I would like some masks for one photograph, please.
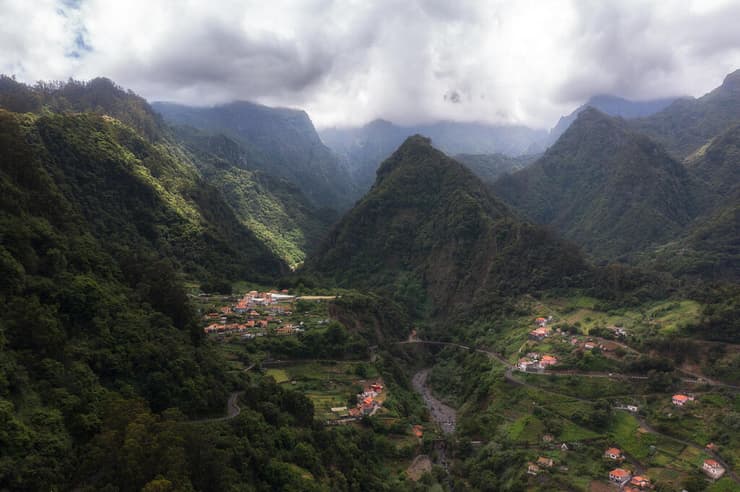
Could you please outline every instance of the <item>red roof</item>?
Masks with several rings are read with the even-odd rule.
[[[673,400],[684,402],[688,401],[688,396],[682,394],[678,394],[673,396]]]
[[[612,455],[621,455],[621,450],[617,448],[610,448],[606,450],[605,454]]]
[[[610,476],[621,477],[626,477],[630,475],[630,473],[623,469],[620,468],[613,470],[610,472]]]
[[[708,459],[704,461],[705,464],[712,467],[719,467],[720,465],[716,460],[712,459]]]

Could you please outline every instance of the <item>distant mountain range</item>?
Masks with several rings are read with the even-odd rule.
[[[568,128],[576,119],[579,113],[588,107],[592,107],[608,115],[621,117],[625,119],[631,119],[653,115],[664,109],[674,102],[677,98],[668,98],[640,101],[634,101],[611,95],[598,95],[592,97],[585,103],[568,115],[561,117],[557,123],[550,131],[548,140],[550,145],[556,141]]]
[[[346,164],[360,190],[368,190],[374,181],[379,164],[410,136],[418,134],[431,138],[435,146],[449,154],[501,154],[516,156],[537,152],[540,148],[539,143],[546,138],[548,132],[533,129],[523,126],[491,125],[479,123],[439,122],[434,124],[411,126],[400,126],[384,120],[376,120],[361,127],[323,129],[320,133],[322,139]]]
[[[701,147],[733,125],[740,123],[740,69],[726,76],[722,84],[707,94],[697,99],[690,98],[680,99],[656,114],[635,120],[631,124],[634,129],[646,134],[665,146],[668,151],[678,159],[684,159],[692,153],[698,151]]]
[[[739,71],[727,76],[721,86],[701,98],[677,100],[653,115],[629,120],[612,117],[590,107],[580,110],[576,119],[542,157],[528,167],[500,177],[493,185],[494,192],[527,217],[550,227],[579,244],[595,258],[605,261],[627,261],[674,272],[718,279],[740,279],[740,116],[740,75]]]

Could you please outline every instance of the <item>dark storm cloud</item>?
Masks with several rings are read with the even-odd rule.
[[[359,124],[378,117],[405,123],[426,122],[440,119],[528,124],[545,128],[594,94],[607,93],[638,99],[676,95],[700,95],[719,84],[725,74],[740,67],[740,0],[610,1],[575,0],[459,1],[435,0],[269,0],[181,0],[111,2],[107,0],[0,0],[0,69],[26,81],[107,76],[150,99],[205,105],[239,99],[305,108],[320,125]]]
[[[269,32],[255,37],[220,21],[212,20],[194,26],[186,32],[179,33],[150,59],[143,61],[134,60],[127,68],[127,77],[137,77],[155,84],[177,89],[219,85],[234,98],[239,92],[255,97],[301,91],[314,84],[331,69],[333,57],[319,46],[300,46],[294,41],[280,39]]]

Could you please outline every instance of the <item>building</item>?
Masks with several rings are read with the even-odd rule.
[[[689,396],[682,394],[675,394],[677,395],[673,395],[672,400],[673,405],[681,407],[685,405],[687,402],[695,400],[693,396]]]
[[[537,461],[537,465],[541,467],[550,468],[552,467],[554,463],[552,459],[551,458],[543,457],[539,457]]]
[[[557,358],[553,356],[548,355],[544,355],[540,361],[540,364],[544,367],[545,367],[557,364]]]
[[[620,449],[619,448],[611,447],[606,450],[604,454],[605,457],[614,460],[618,460],[622,459],[622,453]]]
[[[618,468],[609,472],[609,480],[615,483],[622,484],[626,483],[631,477],[630,472],[624,469]]]
[[[542,326],[534,330],[530,331],[529,338],[533,340],[540,341],[549,336],[550,332],[550,329],[544,326]]]
[[[630,482],[629,482],[631,486],[636,487],[640,489],[650,488],[651,485],[650,480],[648,477],[638,475],[631,478]]]
[[[721,477],[726,471],[724,467],[720,463],[713,459],[708,459],[703,462],[702,469],[705,473],[713,479],[717,479]]]
[[[537,475],[540,471],[540,467],[533,463],[528,463],[527,473],[531,475]]]

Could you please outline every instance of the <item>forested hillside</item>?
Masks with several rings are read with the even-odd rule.
[[[518,219],[502,204],[491,196],[484,184],[462,165],[432,147],[429,140],[418,135],[408,139],[380,168],[373,188],[336,226],[319,252],[308,264],[309,269],[327,274],[341,285],[394,289],[414,310],[422,312],[430,302],[432,309],[443,311],[468,307],[476,303],[483,304],[504,291],[508,294],[533,289],[572,285],[587,269],[578,251],[539,228]]]
[[[309,251],[315,248],[326,232],[335,215],[326,210],[318,210],[306,198],[298,186],[284,178],[276,177],[254,168],[246,150],[237,142],[222,134],[213,135],[190,127],[175,127],[173,130],[177,139],[192,155],[192,160],[207,183],[219,190],[234,211],[238,221],[251,231],[275,254],[293,268],[301,264]]]
[[[581,245],[596,258],[612,260],[667,241],[683,231],[698,211],[698,192],[685,168],[669,156],[663,149],[648,138],[632,131],[623,120],[613,118],[591,108],[580,113],[577,119],[553,146],[535,163],[523,170],[499,179],[492,188],[496,194],[537,222],[550,226],[565,237]]]
[[[727,75],[721,85],[707,94],[697,99],[679,99],[663,110],[651,116],[634,120],[630,124],[635,130],[644,133],[663,145],[675,158],[684,159],[730,127],[740,122],[740,69]]]
[[[223,133],[241,144],[249,157],[251,168],[261,170],[274,176],[285,178],[298,187],[316,208],[347,209],[356,197],[352,181],[347,171],[332,153],[321,141],[306,112],[282,108],[271,108],[247,102],[236,102],[227,105],[204,108],[190,107],[167,103],[154,103],[153,106],[169,123],[194,127],[209,133]]]

